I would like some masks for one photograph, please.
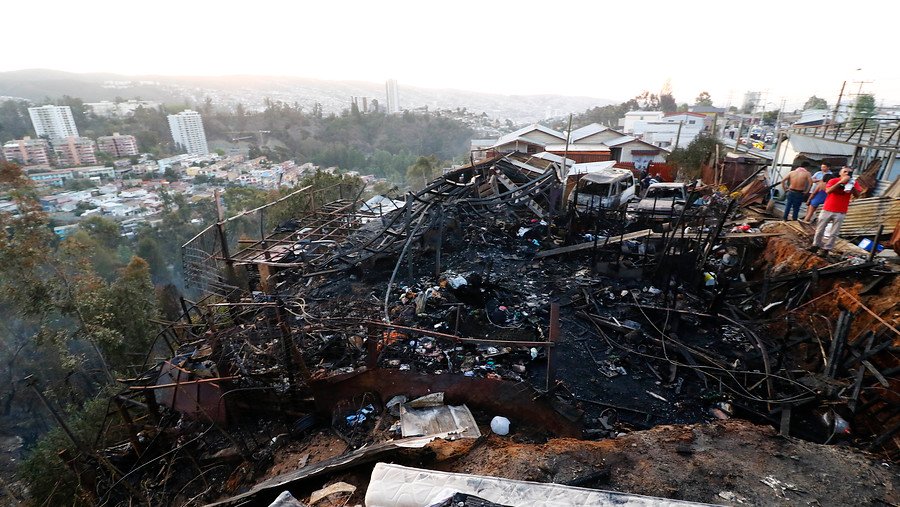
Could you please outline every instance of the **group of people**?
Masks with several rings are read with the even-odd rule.
[[[794,169],[782,181],[782,186],[786,193],[785,209],[783,219],[788,220],[790,215],[794,221],[798,219],[801,204],[806,201],[807,211],[803,220],[808,223],[812,223],[817,209],[822,208],[816,223],[816,230],[810,250],[815,253],[827,254],[833,247],[847,212],[851,198],[860,195],[862,189],[858,183],[852,180],[853,170],[849,167],[842,167],[837,174],[833,173],[829,164],[823,163],[819,171],[811,175],[806,162]],[[830,235],[825,239],[825,233],[831,223]]]
[[[646,190],[650,185],[662,182],[661,174],[657,173],[651,176],[650,171],[645,171],[640,181],[641,189],[642,191],[646,191]]]

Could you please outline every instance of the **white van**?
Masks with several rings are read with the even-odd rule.
[[[591,173],[584,176],[579,180],[574,190],[569,193],[568,202],[570,206],[576,205],[578,210],[603,209],[618,209],[636,196],[637,182],[631,170],[611,168],[597,173]]]

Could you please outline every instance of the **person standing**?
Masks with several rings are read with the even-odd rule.
[[[783,220],[788,220],[789,213],[792,213],[792,220],[797,220],[801,206],[812,184],[811,176],[804,163],[790,172],[782,181],[782,186],[786,193],[785,212],[784,210]]]
[[[829,174],[831,172],[829,164],[823,162],[821,165],[820,170],[813,174],[812,178],[814,182],[824,179],[825,174]],[[827,180],[823,180],[825,181],[827,182]]]
[[[816,254],[821,247],[826,255],[831,251],[838,236],[852,197],[860,195],[862,189],[856,181],[850,187],[853,170],[845,166],[839,171],[839,177],[830,179],[825,186],[826,196],[818,222],[813,240],[813,244],[810,250]],[[830,222],[832,225],[830,235],[826,242],[824,238],[826,228]]]
[[[812,176],[813,186],[809,194],[809,197],[806,202],[807,206],[806,214],[803,220],[807,223],[811,223],[818,208],[824,203],[826,196],[825,188],[826,182],[835,177],[830,173],[820,174],[821,170]]]

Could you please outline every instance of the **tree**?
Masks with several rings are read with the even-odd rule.
[[[0,191],[16,205],[16,213],[0,212],[0,287],[0,373],[6,382],[0,382],[0,428],[38,428],[40,413],[30,409],[33,398],[19,394],[21,378],[34,373],[44,393],[55,402],[77,438],[84,442],[93,442],[107,412],[109,398],[119,388],[101,389],[113,383],[117,372],[125,376],[135,376],[134,358],[143,356],[156,333],[152,320],[158,313],[147,262],[135,257],[108,282],[92,267],[99,251],[109,251],[102,243],[111,243],[109,224],[101,220],[86,221],[87,226],[55,247],[54,238],[32,183],[15,164],[0,163]],[[20,470],[35,502],[53,505],[86,505],[78,498],[78,480],[59,458],[59,450],[69,448],[73,454],[78,452],[58,429],[40,438]],[[114,442],[123,436],[114,430],[108,437]]]
[[[170,182],[174,182],[179,180],[179,176],[175,170],[171,167],[167,167],[164,171],[164,178]]]
[[[857,98],[853,108],[853,116],[855,121],[873,117],[876,109],[875,99],[874,95],[868,94],[860,94]]]
[[[659,104],[660,108],[663,112],[668,113],[675,112],[678,108],[677,104],[674,98],[671,94],[664,94],[659,96]]]
[[[767,111],[763,113],[762,118],[762,123],[766,125],[774,125],[777,120],[781,110],[775,110],[773,111]]]
[[[136,246],[136,254],[146,261],[149,267],[153,282],[158,283],[168,279],[168,272],[166,260],[158,241],[150,235],[146,235],[139,239]]]
[[[709,93],[703,90],[695,99],[695,105],[700,106],[712,106],[713,104],[712,100]]]
[[[235,215],[248,210],[254,209],[263,205],[270,201],[268,192],[267,191],[251,187],[231,187],[226,189],[223,197],[224,205],[230,215]]]
[[[419,156],[414,163],[407,168],[406,173],[407,182],[410,186],[415,185],[421,180],[423,188],[435,177],[439,167],[439,162],[435,156],[425,157]]]
[[[113,250],[117,249],[121,241],[121,233],[119,225],[115,222],[106,218],[99,216],[92,216],[79,223],[79,228],[83,230],[93,239],[106,248]]]
[[[123,354],[145,353],[157,331],[155,324],[151,321],[158,315],[156,296],[150,275],[150,268],[147,262],[139,257],[133,256],[128,264],[120,270],[119,277],[107,288],[111,301],[120,302],[112,307],[112,318],[109,325],[121,334]],[[116,359],[114,364],[126,364]]]
[[[714,138],[706,136],[698,136],[685,148],[677,148],[672,151],[667,158],[666,163],[677,166],[679,176],[682,181],[687,181],[695,179],[700,175],[701,169],[704,164],[708,164],[711,156],[715,153],[716,147],[719,143]]]
[[[4,142],[11,139],[20,139],[26,135],[33,134],[29,121],[29,117],[27,109],[29,106],[28,102],[13,100],[7,100],[0,103],[0,142]]]
[[[203,117],[207,118],[211,117],[214,111],[213,101],[208,95],[204,100],[203,104],[200,107],[200,111]]]
[[[654,94],[652,94],[648,91],[644,91],[633,99],[638,103],[641,110],[652,111],[658,109],[660,104],[659,98]]]
[[[803,110],[816,109],[828,109],[828,104],[826,100],[813,95],[814,96],[809,97],[803,106]]]
[[[72,178],[64,181],[63,188],[70,191],[80,191],[90,189],[95,187],[96,185],[92,180],[79,178],[78,179]]]

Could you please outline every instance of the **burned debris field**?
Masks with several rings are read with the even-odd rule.
[[[63,458],[80,479],[83,496],[99,504],[201,505],[267,505],[285,490],[298,499],[324,505],[408,505],[377,500],[409,467],[424,475],[454,473],[569,486],[587,499],[604,493],[608,502],[645,500],[737,504],[898,504],[896,463],[900,453],[898,283],[896,267],[841,239],[829,258],[806,252],[812,228],[769,220],[757,202],[765,186],[753,177],[729,193],[714,188],[689,187],[686,202],[630,211],[603,208],[577,195],[579,177],[554,162],[517,153],[476,163],[446,173],[419,192],[362,202],[358,187],[296,192],[274,203],[215,224],[184,246],[184,273],[194,296],[182,300],[182,318],[163,327],[144,364],[112,400],[101,441],[119,443]]]

